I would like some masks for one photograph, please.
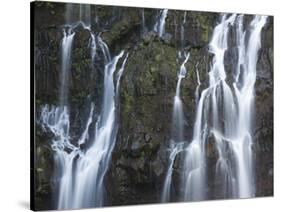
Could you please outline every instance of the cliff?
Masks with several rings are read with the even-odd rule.
[[[177,59],[177,54],[180,49],[190,52],[190,58],[186,64],[187,75],[182,81],[181,90],[185,119],[185,136],[189,141],[192,137],[196,109],[195,90],[197,85],[196,66],[198,67],[201,84],[200,91],[208,86],[208,74],[212,57],[208,50],[208,44],[211,38],[213,30],[219,20],[219,13],[189,12],[169,10],[165,24],[166,34],[161,38],[152,30],[159,11],[147,8],[134,8],[93,5],[91,9],[92,30],[100,36],[108,46],[112,55],[116,55],[123,49],[130,54],[120,83],[120,98],[117,141],[112,154],[110,166],[106,176],[107,198],[107,205],[139,204],[144,203],[155,203],[159,201],[167,166],[167,150],[170,139],[172,118],[173,100],[176,91],[177,73],[181,64]],[[266,25],[262,31],[262,47],[259,52],[255,90],[254,147],[256,178],[256,196],[268,196],[273,195],[273,24],[273,18],[269,17]],[[35,2],[34,32],[35,38],[34,48],[36,91],[36,119],[40,120],[40,109],[44,104],[54,105],[58,103],[59,76],[61,66],[60,61],[60,44],[62,37],[61,27],[65,22],[64,12],[66,7],[62,3]],[[69,85],[69,99],[71,124],[70,129],[72,140],[82,133],[91,100],[94,100],[97,110],[100,111],[103,85],[103,64],[102,59],[97,57],[93,68],[89,46],[90,32],[80,27],[76,33],[72,51],[71,75]],[[54,182],[52,177],[54,157],[50,139],[52,135],[37,122],[36,127],[35,147],[36,159],[35,164],[36,190],[35,197],[37,202],[36,209],[49,209],[55,192]],[[224,62],[227,70],[234,66],[237,58],[233,49],[228,48]],[[207,157],[210,167],[214,166],[213,160],[216,156],[211,137]],[[211,190],[215,183],[214,174],[210,171],[208,189]],[[230,31],[229,44],[235,39],[235,32]],[[252,15],[246,15],[245,20],[250,22]],[[210,199],[216,199],[221,197],[211,195]],[[231,78],[231,72],[227,71],[228,78]],[[172,177],[177,181],[177,173]],[[176,195],[173,201],[178,201]],[[180,168],[175,165],[175,169]]]

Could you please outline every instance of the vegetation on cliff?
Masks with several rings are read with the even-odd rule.
[[[208,42],[210,41],[213,29],[219,18],[218,13],[211,13],[186,11],[169,11],[166,21],[166,34],[161,38],[152,30],[158,11],[151,9],[116,7],[93,5],[91,10],[92,24],[95,33],[100,35],[107,44],[113,54],[119,53],[121,49],[125,49],[129,54],[124,73],[121,79],[120,90],[120,106],[119,129],[110,167],[106,179],[109,192],[107,197],[109,205],[133,204],[159,202],[160,195],[167,165],[166,154],[170,135],[173,101],[177,80],[177,72],[181,64],[177,59],[178,50],[185,50],[190,52],[190,60],[186,63],[187,75],[182,82],[182,99],[184,107],[184,114],[187,120],[185,135],[189,140],[192,135],[193,123],[196,107],[195,91],[197,84],[197,78],[196,69],[198,69],[201,82],[201,90],[208,85],[208,73],[212,56],[208,51]],[[269,17],[267,25],[263,30],[262,39],[262,48],[259,54],[256,87],[256,117],[254,131],[255,144],[254,149],[256,160],[256,179],[257,187],[256,196],[268,196],[273,194],[273,61],[273,18]],[[57,105],[60,65],[60,47],[62,36],[61,27],[64,23],[64,18],[65,5],[60,3],[35,2],[35,42],[36,116],[38,120],[42,104]],[[85,110],[90,100],[95,99],[97,110],[101,110],[100,106],[103,86],[102,58],[97,58],[94,68],[91,59],[91,53],[88,47],[90,34],[87,30],[82,29],[77,32],[73,47],[70,84],[69,90],[72,126],[70,126],[72,138],[76,136],[77,132],[81,133]],[[53,153],[51,149],[50,134],[42,129],[41,125],[37,121],[36,126],[35,150],[36,158],[35,164],[36,190],[37,209],[49,209],[52,196],[55,191],[54,181],[52,177],[53,167]],[[233,66],[235,55],[230,50],[225,58],[227,67]],[[208,149],[208,158],[211,165],[215,153],[211,137]],[[230,39],[235,39],[235,32],[231,32]],[[141,19],[143,10],[145,19]],[[118,68],[123,64],[117,63]],[[180,168],[175,164],[175,169]]]

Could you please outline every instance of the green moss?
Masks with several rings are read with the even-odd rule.
[[[157,62],[161,61],[161,56],[162,55],[159,54],[155,55],[155,61],[157,61]]]
[[[201,35],[202,40],[207,43],[209,40],[209,27],[208,26],[205,28],[203,28],[203,33]]]
[[[128,18],[126,18],[119,21],[112,26],[109,31],[103,33],[103,35],[102,35],[105,42],[110,46],[114,41],[119,40],[123,38],[124,38],[125,34],[129,32],[134,26],[135,24],[132,19]]]
[[[126,91],[122,93],[122,110],[124,110],[124,113],[129,114],[131,111],[132,113],[132,111],[134,100],[133,96],[129,95]]]

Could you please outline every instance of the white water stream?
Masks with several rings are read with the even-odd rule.
[[[55,175],[54,177],[58,187],[57,209],[75,209],[89,207],[99,207],[105,204],[105,191],[104,178],[109,166],[112,151],[115,145],[117,130],[117,125],[116,121],[117,111],[116,109],[118,96],[116,95],[119,89],[120,81],[127,60],[128,54],[123,61],[122,66],[116,76],[115,73],[117,64],[124,54],[124,51],[111,59],[111,57],[107,46],[100,37],[95,35],[90,29],[90,13],[89,8],[80,7],[80,21],[66,25],[63,29],[63,36],[61,48],[62,56],[60,91],[59,100],[60,106],[50,106],[46,105],[42,108],[41,119],[41,123],[45,130],[51,131],[54,136],[52,147],[55,152]],[[74,141],[70,136],[69,130],[71,125],[70,112],[68,101],[69,77],[71,66],[71,48],[75,33],[73,31],[78,25],[82,25],[84,29],[89,30],[91,36],[90,40],[90,44],[93,64],[98,48],[103,55],[105,66],[104,65],[103,99],[102,108],[100,114],[96,114],[94,103],[91,103],[88,118],[83,132],[78,140]],[[94,137],[89,136],[90,125],[95,125]],[[80,147],[86,143],[90,147]],[[94,116],[97,116],[95,123],[93,123]],[[72,10],[73,8],[67,8]]]

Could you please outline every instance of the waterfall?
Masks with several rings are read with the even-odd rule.
[[[127,53],[125,59],[123,61],[122,65],[117,74],[117,78],[116,89],[116,94],[117,98],[119,96],[119,92],[120,82],[122,75],[124,71],[125,66],[129,55],[129,53]]]
[[[184,14],[183,21],[181,25],[181,29],[180,33],[181,39],[180,37],[181,41],[181,45],[183,48],[184,44],[184,40],[185,32],[184,28],[186,23],[186,17],[187,13],[185,10]]]
[[[79,7],[79,17],[80,23],[81,21],[84,25],[84,28],[90,29],[91,27],[91,5],[87,4],[80,4]]]
[[[266,21],[266,17],[262,16],[256,16],[250,25],[248,46],[245,45],[245,34],[242,27],[243,16],[238,16],[234,14],[228,17],[223,15],[219,24],[215,27],[212,38],[209,45],[210,52],[214,54],[212,65],[209,75],[209,87],[202,91],[197,107],[196,116],[194,126],[193,139],[187,149],[185,162],[184,164],[186,172],[183,177],[183,186],[185,189],[183,197],[184,200],[202,200],[207,198],[206,183],[207,174],[206,165],[206,143],[209,137],[213,136],[215,140],[215,144],[218,154],[215,172],[215,181],[220,184],[216,188],[216,195],[223,198],[228,198],[235,197],[239,198],[254,197],[254,179],[253,168],[252,147],[251,122],[253,114],[251,110],[253,106],[255,76],[256,70],[257,54],[260,47],[260,32]],[[237,42],[239,54],[237,68],[232,90],[226,81],[227,77],[224,66],[224,56],[225,52],[228,48],[228,40],[229,28],[234,26],[236,25]]]
[[[91,105],[90,114],[89,114],[87,123],[85,129],[80,138],[78,141],[78,144],[81,145],[85,143],[89,138],[89,128],[92,123],[93,119],[94,105],[92,102]]]
[[[41,117],[43,125],[49,129],[55,136],[52,147],[55,152],[55,157],[56,169],[59,173],[57,177],[59,182],[58,209],[89,207],[97,207],[103,205],[104,187],[104,179],[110,160],[112,150],[115,145],[116,135],[116,127],[115,90],[119,88],[114,86],[114,74],[117,63],[124,53],[123,50],[119,55],[113,58],[105,67],[104,92],[103,109],[95,125],[96,127],[95,138],[90,140],[88,131],[91,124],[94,110],[94,104],[92,103],[87,123],[85,129],[77,143],[78,145],[73,145],[70,141],[69,133],[70,121],[67,108],[60,112],[59,108],[52,107],[50,110],[48,106],[43,107]],[[81,149],[79,146],[87,141],[93,144],[86,150]]]
[[[178,75],[178,79],[176,89],[176,94],[174,98],[173,115],[172,134],[172,138],[175,142],[179,142],[184,140],[183,137],[184,117],[182,105],[182,101],[180,95],[180,88],[182,79],[186,76],[186,70],[185,65],[189,58],[189,54],[188,53],[185,57],[185,59],[182,64],[179,71]]]
[[[183,190],[182,199],[185,200],[202,200],[205,198],[205,194],[204,189],[206,188],[205,175],[205,171],[204,144],[202,140],[206,137],[206,133],[205,127],[202,122],[203,103],[203,99],[206,94],[204,91],[201,95],[201,98],[197,106],[196,115],[196,119],[194,125],[193,139],[186,150],[186,156],[184,160],[184,169],[183,167],[184,172],[182,178],[182,186]],[[201,136],[201,126],[203,125],[202,134]]]
[[[171,201],[171,193],[172,181],[173,167],[175,159],[178,153],[180,153],[184,148],[184,142],[181,142],[177,143],[171,142],[169,152],[170,150],[169,159],[168,168],[167,170],[166,177],[165,177],[163,189],[161,197],[161,202],[166,202]]]
[[[65,15],[65,21],[67,25],[71,25],[69,24],[73,23],[73,18],[74,14],[72,13],[74,13],[73,4],[66,4]]]
[[[60,103],[61,106],[65,106],[67,104],[68,90],[69,77],[71,65],[71,51],[73,40],[75,34],[70,27],[67,29],[63,29],[63,38],[61,44],[61,52],[62,57],[61,62],[61,69],[62,69],[61,73],[61,77],[60,82],[61,80],[60,91],[60,95],[59,99]]]
[[[195,69],[196,67],[196,74],[197,80],[197,84],[195,92],[195,100],[197,106],[199,99],[199,90],[201,85],[199,73],[198,67],[198,63],[197,62]]]
[[[165,21],[167,16],[168,10],[169,9],[164,9],[162,10],[161,11],[160,16],[155,25],[154,26],[154,31],[157,32],[159,37],[163,37],[161,36],[165,35]]]
[[[64,208],[76,208],[96,206],[102,206],[104,202],[103,200],[104,194],[104,177],[108,168],[112,150],[115,145],[116,135],[117,131],[116,126],[116,112],[115,99],[114,74],[118,60],[122,57],[124,52],[123,51],[115,57],[105,66],[104,87],[103,102],[102,111],[96,124],[95,138],[93,139],[92,144],[86,152],[79,155],[80,156],[77,160],[76,165],[74,188],[72,201],[67,204]]]
[[[174,99],[167,100],[170,96],[169,75],[165,68],[175,64],[167,59],[167,65],[158,60],[158,49],[171,53],[181,41],[180,49],[184,47],[186,30],[185,26],[188,21],[187,12],[172,14],[176,24],[175,38],[171,37],[173,45],[166,45],[170,39],[169,34],[165,34],[165,24],[169,9],[158,11],[157,22],[152,24],[143,8],[137,16],[142,23],[129,23],[128,27],[138,28],[144,34],[150,26],[155,32],[147,33],[143,40],[139,40],[133,31],[119,32],[119,27],[123,28],[123,17],[119,9],[112,19],[106,14],[102,16],[100,26],[105,25],[100,33],[96,32],[92,23],[91,5],[66,4],[65,24],[61,26],[60,61],[58,94],[56,103],[42,106],[38,122],[48,137],[52,135],[51,146],[54,157],[54,175],[50,182],[55,184],[52,195],[56,209],[78,209],[108,205],[107,194],[107,173],[110,167],[112,153],[116,143],[119,124],[120,100],[120,88],[128,59],[143,54],[142,61],[151,56],[157,64],[146,61],[144,68],[151,69],[151,73],[136,73],[140,67],[138,63],[125,80],[140,80],[135,87],[130,83],[126,86],[129,93],[138,97],[138,90],[142,91],[141,82],[148,79],[152,80],[147,89],[154,86],[165,99],[160,106],[165,108],[157,114],[162,120],[165,112],[173,100],[172,120],[166,155],[167,165],[164,170],[164,179],[162,179],[162,156],[156,155],[162,151],[166,141],[160,145],[157,141],[165,135],[166,125],[145,126],[146,119],[137,120],[143,111],[133,110],[125,111],[136,116],[136,121],[128,130],[134,130],[121,138],[129,140],[124,148],[129,148],[125,156],[117,154],[117,162],[125,171],[119,176],[120,180],[127,179],[127,175],[140,171],[139,181],[120,185],[130,192],[140,189],[146,194],[148,185],[154,185],[154,179],[163,182],[160,202],[179,201],[194,201],[223,198],[245,198],[254,197],[256,193],[253,126],[255,103],[255,88],[258,56],[261,46],[261,32],[267,21],[267,16],[256,15],[250,20],[245,21],[243,15],[233,14],[222,14],[219,21],[215,27],[207,48],[188,42],[187,50],[194,54],[194,58],[201,58],[208,50],[211,60],[207,78],[203,76],[202,63],[197,61],[189,61],[190,54],[178,50],[178,71],[174,78],[176,85]],[[84,90],[79,90],[79,106],[70,97],[71,77],[74,67],[86,67],[94,72],[89,75],[99,84],[92,86],[86,81]],[[186,100],[190,97],[182,98],[182,90],[188,73],[186,63],[195,65],[189,78],[194,80],[189,87],[196,89],[187,92],[195,97],[195,114],[185,110],[182,99]],[[114,56],[100,34],[109,35],[110,27],[118,28],[117,37],[113,39]],[[131,133],[141,136],[145,143],[136,146],[137,154],[132,154],[134,145],[131,141]],[[73,82],[75,89],[87,79],[83,70],[73,77],[78,83]],[[194,119],[192,132],[186,131],[187,122],[184,110]],[[72,53],[77,51],[78,58],[82,53],[83,63],[72,64]],[[80,49],[86,35],[90,35],[86,53]],[[84,93],[89,94],[83,107],[76,110],[84,101],[80,101]],[[44,86],[39,91],[39,103],[44,99]],[[165,65],[163,72],[154,74],[154,69]],[[136,159],[136,164],[126,163],[132,156]],[[141,98],[137,105],[138,108],[147,98]],[[130,54],[124,50],[120,50],[121,46],[135,53]],[[124,101],[130,101],[137,98],[128,98],[124,95]],[[93,88],[101,95],[97,100]],[[231,64],[226,64],[226,58],[231,57]],[[129,204],[137,197],[124,201]],[[78,35],[82,39],[75,46]],[[150,172],[152,167],[156,168],[157,172]],[[183,23],[176,23],[180,16]],[[86,33],[79,34],[79,30],[86,30]],[[150,97],[158,100],[152,92]],[[149,92],[140,92],[149,97]],[[131,185],[139,187],[131,190]],[[123,196],[115,202],[123,201]],[[45,49],[45,37],[42,42]],[[49,77],[56,79],[56,74]],[[96,72],[99,77],[93,77]],[[146,202],[146,197],[140,202]],[[126,43],[127,36],[130,41]],[[144,164],[139,164],[138,159]],[[83,113],[83,117],[78,117]]]
[[[83,19],[82,15],[79,21],[63,27],[63,35],[61,47],[62,57],[61,73],[59,99],[59,106],[52,106],[46,105],[42,107],[40,119],[43,129],[50,131],[54,137],[52,141],[52,148],[55,153],[55,174],[54,178],[58,188],[57,203],[57,209],[75,209],[89,207],[99,207],[105,204],[104,195],[105,191],[104,184],[104,180],[110,161],[112,151],[115,145],[117,130],[116,116],[117,112],[116,107],[119,101],[117,101],[121,77],[123,73],[128,56],[127,54],[116,76],[115,73],[117,64],[124,54],[123,50],[116,56],[111,59],[108,47],[99,36],[97,36],[89,29],[90,25],[88,20],[85,24],[82,19],[90,20],[89,16],[90,12],[88,7],[80,7],[80,11],[88,11]],[[83,28],[90,31],[90,43],[92,64],[97,53],[97,48],[100,49],[104,59],[104,83],[102,109],[99,115],[95,111],[95,106],[93,102],[91,103],[87,121],[83,132],[78,140],[73,140],[69,133],[71,122],[69,111],[69,106],[67,101],[68,95],[69,79],[69,75],[71,64],[71,48],[75,33],[73,31],[78,25],[82,25]],[[95,127],[94,137],[90,135],[89,130],[91,125]],[[81,146],[86,143],[88,147]],[[92,121],[97,117],[95,122]],[[67,8],[73,9],[71,6]]]
[[[229,161],[232,161],[231,156],[227,151],[228,146],[228,142],[219,136],[218,135],[220,134],[227,138],[231,138],[238,132],[234,132],[237,113],[235,105],[235,100],[230,87],[226,82],[227,77],[225,72],[224,63],[224,57],[225,53],[228,48],[228,38],[230,26],[234,25],[237,16],[234,14],[228,18],[224,14],[221,19],[221,23],[216,26],[214,30],[213,36],[209,45],[210,52],[214,54],[212,67],[209,73],[210,95],[212,111],[211,115],[213,123],[210,124],[211,132],[215,138],[216,146],[219,156],[216,165],[216,174],[215,178],[216,182],[220,182],[220,186],[216,188],[216,194],[224,198],[231,197],[236,187],[232,184],[236,181],[233,175],[234,171],[231,166]],[[220,119],[224,121],[222,125]]]
[[[254,101],[254,87],[256,79],[256,67],[258,56],[258,52],[261,46],[261,31],[266,22],[267,16],[256,16],[250,24],[249,37],[247,48],[243,51],[241,47],[245,41],[241,42],[239,54],[238,67],[240,63],[246,68],[237,72],[237,81],[233,84],[238,105],[238,117],[236,129],[237,129],[237,136],[232,140],[231,144],[233,148],[237,173],[237,179],[238,197],[243,198],[253,197],[255,194],[255,177],[253,173],[254,169],[252,151],[253,138],[251,134],[252,130],[253,111]],[[245,52],[245,60],[242,59]],[[241,36],[242,40],[244,37],[242,34]]]
[[[55,157],[56,169],[58,173],[57,180],[59,184],[58,205],[58,209],[63,209],[87,207],[98,207],[104,205],[104,177],[108,168],[112,151],[115,144],[117,130],[116,125],[116,113],[115,94],[119,87],[119,81],[125,66],[125,62],[123,62],[122,69],[119,73],[118,78],[118,83],[114,87],[114,73],[118,62],[125,52],[121,51],[122,52],[105,65],[104,88],[102,111],[95,124],[96,128],[95,134],[95,138],[89,138],[89,127],[93,122],[94,105],[92,102],[90,111],[85,129],[76,145],[72,144],[69,134],[70,121],[67,107],[61,112],[60,107],[50,107],[47,105],[42,108],[41,118],[43,126],[51,131],[55,136],[52,147],[55,152]],[[86,150],[81,149],[81,145],[86,142],[91,143],[90,147]]]
[[[173,165],[176,157],[178,153],[182,151],[184,147],[184,138],[183,133],[184,121],[184,117],[181,97],[180,96],[180,91],[181,83],[182,79],[186,76],[187,71],[185,67],[185,65],[189,58],[190,54],[188,53],[189,54],[185,54],[185,58],[183,62],[180,67],[180,69],[178,73],[178,79],[176,89],[176,93],[174,98],[173,111],[172,132],[172,136],[171,140],[170,147],[169,163],[164,183],[161,200],[162,202],[166,202],[170,200],[171,192],[172,181]],[[180,51],[178,55],[181,55]]]
[[[73,29],[80,25],[85,29],[91,30],[91,5],[83,4],[76,4],[68,3],[70,4],[66,4],[65,21],[66,22],[65,26],[67,26],[73,28]]]
[[[96,39],[94,33],[91,33],[91,40],[90,44],[91,52],[91,57],[92,65],[96,64],[95,63],[95,57],[97,52],[97,48]]]
[[[103,53],[104,61],[107,62],[111,60],[111,58],[108,47],[107,46],[99,36],[97,37],[98,43],[98,44],[100,47]]]
[[[141,27],[142,25],[142,29],[141,32],[142,30],[142,35],[147,32],[147,30],[145,18],[145,14],[144,9],[145,11],[144,7],[141,11],[141,18],[142,22]]]
[[[246,31],[243,31],[243,16],[237,16],[233,15],[227,19],[224,15],[221,22],[215,29],[213,38],[210,44],[210,50],[214,55],[213,66],[210,72],[210,86],[212,98],[212,110],[213,122],[211,131],[213,134],[216,142],[216,146],[219,156],[216,167],[216,181],[220,181],[219,193],[223,197],[229,197],[246,198],[253,197],[255,193],[253,166],[252,145],[253,141],[251,133],[251,123],[253,119],[252,108],[253,110],[254,89],[256,70],[257,56],[260,45],[260,32],[266,21],[266,17],[262,16],[255,16],[250,25],[248,45],[245,44],[245,35]],[[226,81],[226,76],[224,66],[224,53],[227,49],[227,37],[229,26],[234,24],[236,19],[236,31],[238,55],[237,70],[233,70],[236,74],[233,85],[234,93]],[[219,123],[220,119],[224,120],[224,125]],[[219,108],[222,108],[222,113],[219,113]],[[230,148],[232,155],[226,149]]]

